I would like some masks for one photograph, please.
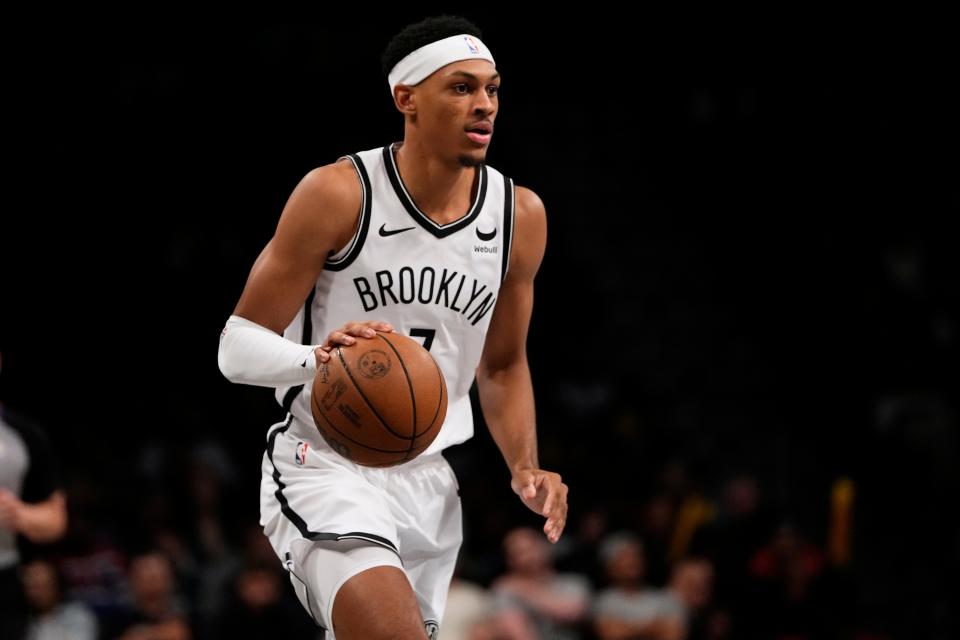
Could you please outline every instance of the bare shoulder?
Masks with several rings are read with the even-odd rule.
[[[362,197],[360,184],[352,164],[348,161],[340,161],[313,169],[302,178],[289,197],[277,229],[279,235],[290,235],[301,240],[322,236],[326,241],[322,243],[329,250],[341,246],[349,241],[358,220]]]
[[[545,217],[545,206],[541,198],[532,189],[517,185],[515,189],[516,208],[518,217],[522,215],[526,217]]]
[[[355,194],[359,201],[360,187],[353,164],[348,160],[344,159],[339,161],[315,168],[305,175],[302,182],[309,188],[318,190],[334,196],[348,197]]]
[[[515,186],[515,222],[514,245],[511,252],[510,263],[510,271],[517,275],[532,279],[538,270],[545,251],[547,226],[545,206],[541,198],[532,190],[527,187]]]

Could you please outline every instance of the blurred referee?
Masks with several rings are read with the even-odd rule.
[[[64,535],[67,521],[65,501],[54,462],[52,449],[44,433],[35,425],[8,411],[0,403],[0,640],[24,637],[27,609],[18,572],[19,556],[16,536],[21,535],[33,543],[53,542]]]

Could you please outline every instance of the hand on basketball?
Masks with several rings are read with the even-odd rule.
[[[511,481],[511,487],[525,505],[533,511],[547,518],[543,530],[552,544],[557,542],[566,524],[568,486],[563,483],[560,475],[556,473],[538,469],[519,470],[514,474]]]
[[[361,337],[370,339],[375,337],[377,331],[386,332],[392,332],[393,328],[390,323],[382,321],[364,321],[360,322],[349,322],[339,329],[332,331],[325,340],[315,351],[318,366],[330,359],[329,351],[338,345],[348,346],[356,343],[356,338]]]

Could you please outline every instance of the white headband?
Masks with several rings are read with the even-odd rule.
[[[477,37],[461,34],[436,41],[413,51],[396,64],[389,74],[388,79],[392,96],[396,84],[416,85],[438,69],[453,62],[470,59],[485,59],[495,64],[494,58],[487,47]]]

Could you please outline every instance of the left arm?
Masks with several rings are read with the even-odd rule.
[[[62,490],[54,449],[42,428],[26,420],[5,414],[7,421],[20,435],[27,451],[28,466],[18,495],[4,488],[0,488],[0,530],[7,530],[24,536],[34,543],[47,543],[55,541],[63,536],[67,527],[66,499]]]
[[[66,502],[62,491],[56,490],[46,499],[36,503],[28,503],[21,501],[15,494],[0,488],[0,529],[4,528],[23,535],[35,543],[53,542],[61,537],[65,533],[67,522]]]
[[[512,474],[511,487],[531,510],[548,518],[543,529],[552,543],[558,540],[566,523],[567,505],[567,488],[558,474],[540,469],[537,451],[535,411],[533,389],[526,354],[526,341],[533,302],[533,283],[544,254],[546,239],[546,217],[543,203],[535,192],[517,186],[514,241],[507,274],[500,288],[477,373],[477,381],[481,407],[490,431]]]

